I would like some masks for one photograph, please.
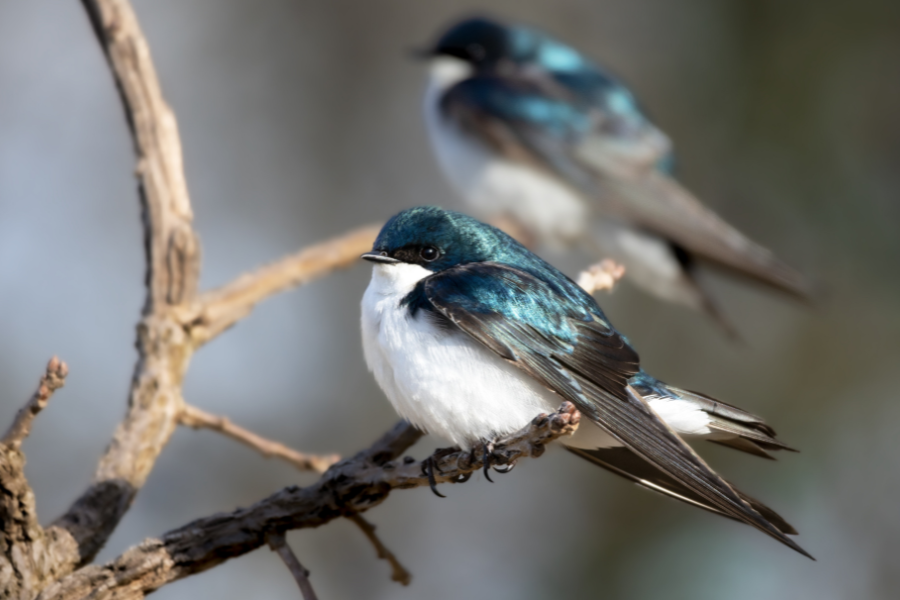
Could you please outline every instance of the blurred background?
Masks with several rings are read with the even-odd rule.
[[[400,492],[366,515],[415,577],[410,588],[399,587],[361,533],[347,521],[289,534],[321,598],[703,598],[895,598],[900,584],[900,455],[898,451],[900,334],[900,3],[890,0],[688,0],[536,0],[424,2],[413,0],[134,0],[167,96],[179,119],[196,221],[204,246],[203,285],[213,286],[298,248],[420,203],[462,208],[432,160],[419,112],[425,67],[406,58],[405,50],[429,40],[449,21],[477,10],[532,23],[574,44],[622,76],[677,145],[681,180],[734,225],[825,284],[826,292],[813,310],[747,285],[717,279],[721,303],[746,338],[732,344],[700,315],[652,300],[625,283],[599,300],[618,327],[634,341],[649,372],[678,386],[697,389],[764,416],[800,454],[782,454],[778,463],[705,447],[713,465],[751,494],[768,502],[802,532],[798,541],[820,561],[814,564],[748,528],[640,490],[563,452],[552,452],[490,485],[480,476],[436,499],[426,488]],[[56,517],[84,488],[123,411],[135,356],[134,327],[142,304],[144,268],[131,143],[111,77],[81,6],[74,0],[2,0],[0,8],[0,423],[3,428],[34,388],[47,359],[55,353],[70,363],[70,380],[37,421],[25,449],[42,521]],[[196,356],[184,391],[188,401],[304,451],[351,453],[371,442],[397,419],[363,364],[358,331],[359,301],[371,271],[363,264],[271,301]],[[314,480],[210,432],[178,431],[100,560],[197,517],[249,504],[285,486]],[[162,589],[155,598],[297,598],[296,586],[278,558],[262,550]],[[586,256],[547,256],[573,275],[586,265]],[[432,447],[425,441],[411,452],[422,457]]]

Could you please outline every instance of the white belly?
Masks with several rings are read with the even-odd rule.
[[[362,333],[365,358],[378,383],[399,414],[423,430],[465,448],[484,440],[515,431],[525,426],[537,415],[555,410],[561,401],[557,395],[540,385],[511,364],[492,353],[460,331],[447,332],[434,325],[427,314],[420,311],[414,319],[399,303],[420,277],[431,273],[416,265],[378,265],[373,270],[373,276],[362,301]]]
[[[466,134],[444,118],[439,110],[440,88],[432,84],[425,96],[425,119],[430,138],[440,167],[454,188],[481,215],[510,215],[542,242],[557,246],[570,243],[584,235],[586,229],[589,207],[575,192],[555,178],[520,163],[505,159],[473,137]]]

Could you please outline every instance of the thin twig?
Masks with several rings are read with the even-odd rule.
[[[347,517],[359,527],[376,549],[378,558],[385,560],[391,565],[392,571],[391,579],[400,583],[407,587],[411,581],[411,575],[407,569],[402,565],[396,557],[383,543],[377,535],[375,526],[365,519],[362,515],[356,513]]]
[[[182,315],[182,321],[190,327],[192,336],[197,346],[206,343],[248,315],[259,302],[275,294],[309,282],[339,269],[348,267],[355,263],[361,254],[370,250],[380,227],[375,225],[369,225],[299,251],[273,263],[241,276],[223,287],[203,293],[194,307]]]
[[[68,370],[67,364],[54,356],[48,363],[44,374],[41,378],[37,389],[25,406],[19,410],[12,424],[0,442],[11,448],[18,449],[29,434],[35,416],[44,409],[53,393],[58,389],[64,386]]]
[[[183,425],[196,429],[204,428],[219,432],[258,451],[265,456],[283,459],[303,471],[313,471],[324,473],[332,465],[341,460],[338,454],[320,455],[301,453],[281,443],[264,438],[231,422],[227,417],[213,415],[194,406],[185,404],[178,421]]]
[[[231,558],[245,554],[265,544],[267,532],[318,527],[332,520],[368,510],[384,501],[392,490],[428,486],[430,481],[423,471],[423,461],[397,460],[422,434],[406,422],[401,422],[369,448],[333,466],[318,482],[305,488],[288,487],[249,507],[198,519],[157,539],[146,540],[105,565],[89,565],[50,585],[38,596],[38,600],[71,600],[96,596],[95,591],[102,586],[104,598],[137,598],[168,583],[212,568]],[[547,444],[576,430],[580,415],[567,401],[557,412],[537,417],[520,431],[497,441],[491,459],[494,464],[511,464],[522,458],[540,456]],[[467,479],[467,475],[483,467],[481,448],[470,452],[457,449],[436,451],[430,458],[436,468],[434,476],[438,483],[458,483]]]
[[[309,577],[309,572],[299,561],[287,542],[284,532],[266,534],[266,540],[271,550],[277,553],[288,568],[298,585],[304,600],[317,600],[317,597],[312,587]]]
[[[616,284],[625,275],[625,267],[610,259],[605,259],[600,262],[592,265],[580,273],[576,283],[591,294],[601,290],[612,291]]]

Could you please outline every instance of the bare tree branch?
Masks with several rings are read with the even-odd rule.
[[[158,456],[174,431],[182,402],[180,387],[193,349],[189,338],[175,316],[175,308],[192,302],[198,281],[200,255],[198,242],[191,225],[192,213],[183,171],[181,146],[174,115],[163,98],[149,49],[131,7],[126,0],[82,0],[116,80],[134,142],[143,220],[147,267],[147,293],[137,338],[138,355],[126,414],[98,465],[92,484],[52,528],[64,543],[49,560],[65,571],[90,561],[108,539],[148,476]],[[78,543],[74,553],[71,539]]]
[[[288,568],[298,585],[304,600],[318,600],[309,579],[309,572],[299,561],[287,542],[284,532],[271,533],[266,536],[267,542],[272,551],[276,552]]]
[[[411,575],[407,569],[402,565],[393,553],[384,544],[376,534],[376,527],[359,514],[354,514],[347,517],[352,521],[360,528],[375,548],[377,553],[378,558],[385,560],[391,565],[392,571],[391,579],[400,583],[405,586],[409,585],[411,581]]]
[[[37,389],[25,406],[19,411],[10,427],[0,442],[12,449],[19,449],[23,441],[29,434],[34,417],[45,408],[52,394],[58,389],[64,386],[68,370],[67,365],[54,356],[48,363],[44,374],[41,378]]]
[[[55,541],[53,536],[46,535],[38,520],[34,495],[24,471],[25,457],[20,446],[29,433],[35,416],[44,408],[55,390],[63,386],[68,372],[66,364],[54,356],[49,362],[34,394],[16,416],[11,426],[0,443],[0,587],[0,596],[17,597],[30,597],[39,589],[53,567],[42,560],[46,548]]]
[[[370,250],[380,226],[371,225],[359,228],[341,236],[304,249],[248,274],[244,274],[225,286],[202,294],[195,306],[182,316],[182,320],[191,327],[192,336],[198,345],[208,342],[249,314],[257,303],[275,294],[319,278],[335,270],[351,266],[363,252]]]
[[[464,482],[471,473],[483,467],[481,447],[469,452],[456,449],[439,450],[426,460],[396,459],[421,436],[409,424],[401,422],[368,449],[335,465],[317,483],[304,488],[288,487],[249,507],[198,519],[157,539],[148,539],[107,564],[88,566],[51,584],[37,597],[41,600],[72,600],[89,597],[93,600],[138,598],[168,583],[211,568],[262,546],[271,532],[320,526],[334,519],[364,512],[384,501],[391,491],[430,485],[424,469],[429,462],[435,466],[434,477],[438,483]],[[546,444],[575,431],[580,415],[568,401],[557,412],[537,417],[521,431],[496,441],[491,462],[510,466],[521,458],[542,455]]]
[[[196,429],[204,428],[219,432],[258,451],[265,456],[283,459],[302,471],[314,471],[323,473],[332,465],[340,460],[340,456],[336,454],[322,455],[314,455],[299,452],[278,442],[266,439],[233,423],[226,417],[213,415],[194,406],[185,404],[178,421],[183,425]]]
[[[609,259],[605,259],[593,265],[580,273],[576,283],[591,294],[601,290],[612,291],[616,284],[625,274],[625,267]]]

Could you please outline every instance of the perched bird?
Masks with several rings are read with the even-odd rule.
[[[695,274],[699,263],[710,263],[805,299],[811,294],[811,286],[800,274],[716,216],[671,176],[672,152],[670,140],[643,113],[632,93],[611,75],[572,48],[536,30],[485,18],[470,18],[451,26],[432,47],[420,53],[430,60],[430,79],[424,99],[424,113],[431,142],[443,172],[464,199],[482,216],[509,221],[536,241],[558,246],[577,244],[594,254],[623,263],[632,282],[660,298],[707,312],[729,332],[735,333]]]
[[[613,327],[594,299],[570,279],[500,230],[464,215],[430,206],[405,210],[389,220],[364,258],[376,264],[362,301],[362,337],[366,363],[397,412],[419,428],[466,449],[523,428],[538,414],[554,411],[564,399],[573,403],[582,414],[582,424],[575,436],[564,443],[568,450],[640,485],[753,526],[804,555],[810,556],[786,535],[797,533],[786,521],[762,503],[742,493],[714,473],[681,437],[706,439],[766,457],[769,450],[789,449],[760,418],[703,395],[675,388],[645,374],[629,341]]]

